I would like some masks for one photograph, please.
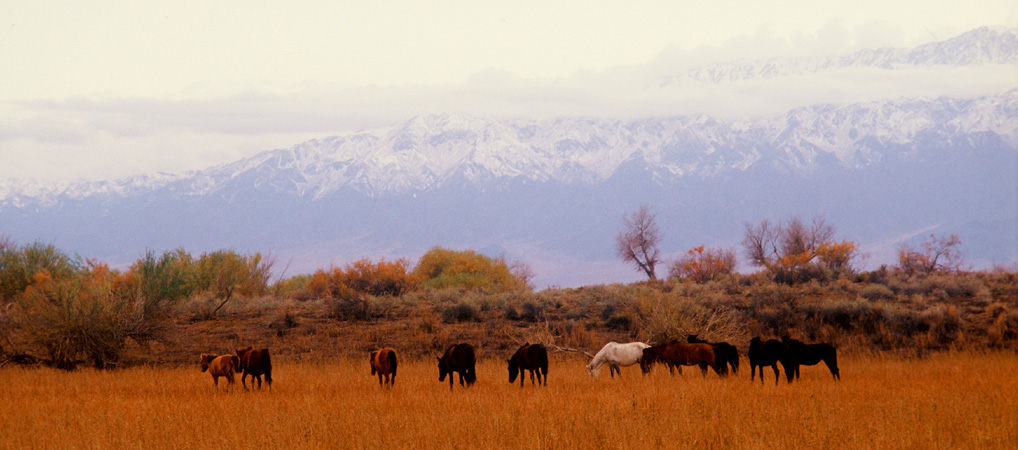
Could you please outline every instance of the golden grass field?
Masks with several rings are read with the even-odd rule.
[[[394,390],[381,390],[366,360],[290,364],[283,357],[275,360],[273,389],[247,392],[238,383],[230,389],[213,389],[211,377],[194,366],[185,368],[137,367],[114,371],[83,370],[68,372],[37,368],[0,369],[0,449],[91,449],[396,448],[530,448],[723,448],[778,449],[787,448],[980,449],[1018,447],[1018,357],[1013,353],[942,353],[918,360],[863,356],[841,358],[842,382],[833,382],[825,366],[803,367],[800,383],[775,385],[770,371],[764,383],[751,383],[746,359],[737,377],[722,379],[711,373],[704,379],[694,367],[674,377],[661,367],[644,377],[636,366],[624,368],[622,377],[610,378],[606,367],[596,380],[587,376],[584,360],[553,354],[548,388],[509,386],[504,360],[485,360],[478,365],[478,383],[469,390],[439,382],[435,360],[402,361]]]

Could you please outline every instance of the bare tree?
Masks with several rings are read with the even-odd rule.
[[[630,215],[623,216],[623,229],[616,238],[616,247],[617,253],[623,260],[634,264],[652,280],[656,280],[655,267],[660,258],[658,246],[660,239],[660,230],[655,223],[655,215],[650,212],[648,206],[642,204],[639,209]]]
[[[745,229],[744,238],[742,243],[751,263],[756,266],[769,269],[773,266],[773,262],[780,256],[777,247],[777,239],[780,232],[780,226],[776,230],[767,219],[763,219],[756,227],[747,221],[744,225]]]
[[[920,273],[928,274],[939,271],[952,272],[957,272],[964,269],[964,256],[960,249],[961,241],[960,237],[956,234],[938,237],[931,234],[928,240],[922,243],[919,250],[906,243],[898,247],[899,257],[899,269],[909,274]]]

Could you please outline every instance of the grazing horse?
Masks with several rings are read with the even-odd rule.
[[[256,349],[249,347],[236,350],[236,354],[239,358],[240,362],[240,367],[243,372],[241,379],[245,389],[247,389],[245,380],[248,375],[251,375],[253,380],[257,380],[259,390],[262,384],[262,375],[271,390],[272,378],[272,368],[270,355],[268,348],[262,348]]]
[[[217,355],[201,353],[201,372],[210,372],[214,382],[214,387],[218,387],[218,378],[225,377],[229,385],[233,385],[235,373],[240,370],[240,362],[238,357],[234,355]]]
[[[778,340],[772,339],[762,342],[759,337],[755,337],[751,340],[748,354],[751,367],[751,382],[754,381],[757,367],[759,367],[761,381],[763,384],[763,370],[764,366],[771,366],[775,375],[775,384],[777,385],[779,381],[779,370],[777,366],[779,361],[785,368],[787,378],[790,364],[788,356],[788,351],[784,344]]]
[[[391,387],[394,386],[398,362],[397,354],[395,350],[391,348],[384,348],[370,353],[370,358],[371,374],[374,375],[377,373],[380,385],[384,387],[386,383]]]
[[[453,372],[458,373],[461,386],[471,386],[476,380],[475,368],[476,360],[474,349],[470,344],[464,343],[459,343],[451,346],[447,349],[442,357],[438,357],[438,366],[440,374],[439,381],[442,382],[448,374],[449,378],[450,390],[453,388]]]
[[[546,348],[541,344],[533,344],[525,343],[508,360],[509,382],[514,383],[518,375],[520,379],[521,387],[523,387],[525,378],[523,375],[524,370],[529,370],[532,383],[533,385],[536,372],[536,385],[541,385],[543,375],[543,385],[547,386],[548,357]]]
[[[799,365],[815,365],[822,361],[826,364],[832,375],[835,380],[840,380],[840,372],[837,363],[837,352],[835,347],[827,343],[822,343],[806,344],[798,340],[791,339],[787,336],[783,336],[782,342],[788,349],[790,366],[786,366],[786,376],[790,382],[792,378],[799,379]]]
[[[733,375],[736,374],[739,366],[739,353],[737,348],[733,345],[726,342],[717,342],[711,343],[699,338],[695,333],[687,336],[687,343],[706,343],[712,346],[715,353],[716,363],[719,371],[719,375],[727,375],[729,365]]]
[[[612,378],[617,371],[621,376],[620,366],[628,366],[638,363],[643,354],[643,350],[651,346],[642,342],[632,342],[624,344],[620,344],[615,342],[609,342],[598,352],[587,366],[587,368],[591,376],[597,376],[602,365],[608,364]]]
[[[682,343],[674,340],[667,343],[653,346],[644,349],[640,362],[641,369],[644,374],[649,373],[653,363],[662,362],[668,365],[670,370],[674,375],[674,368],[680,366],[685,365],[689,366],[698,365],[703,375],[706,376],[708,366],[712,368],[719,374],[713,349],[709,344],[695,343]]]

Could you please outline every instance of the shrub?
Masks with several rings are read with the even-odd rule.
[[[18,246],[6,237],[0,237],[0,305],[5,305],[15,300],[15,297],[31,285],[37,274],[44,273],[52,279],[61,280],[74,276],[81,268],[80,261],[72,259],[52,245],[38,242],[23,246]]]
[[[529,289],[525,280],[515,275],[503,259],[493,259],[470,250],[464,251],[457,251],[436,247],[422,256],[413,272],[423,283],[423,287],[437,289],[456,287],[466,289],[478,289],[489,292],[508,292],[525,291]]]
[[[416,289],[419,283],[417,279],[409,273],[409,260],[403,258],[392,261],[386,261],[383,257],[376,264],[367,259],[362,259],[346,266],[342,274],[341,282],[353,290],[375,296],[399,296],[412,291]]]
[[[859,295],[861,297],[871,301],[878,300],[886,300],[893,299],[895,296],[894,292],[886,286],[881,284],[871,284],[862,289]]]
[[[477,307],[466,301],[462,301],[458,303],[444,308],[441,314],[443,322],[448,323],[474,321],[480,321],[481,318]]]
[[[736,265],[736,254],[734,249],[706,249],[703,245],[689,250],[681,257],[673,263],[669,271],[670,278],[688,278],[697,283],[704,283],[722,278],[731,275]]]
[[[34,345],[40,348],[54,366],[65,369],[73,369],[83,357],[97,368],[109,368],[117,364],[128,339],[144,344],[160,336],[162,329],[159,321],[165,314],[170,304],[164,299],[143,297],[138,290],[131,288],[125,277],[102,264],[89,263],[89,267],[79,275],[61,280],[55,279],[43,272],[36,274],[32,283],[18,299],[15,320]]]

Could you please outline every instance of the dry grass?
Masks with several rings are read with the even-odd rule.
[[[1018,437],[1018,358],[1012,353],[942,353],[923,360],[851,357],[842,360],[842,382],[833,382],[825,367],[803,367],[801,383],[774,387],[770,372],[765,383],[750,383],[747,363],[737,377],[724,379],[687,369],[684,376],[669,376],[664,369],[642,377],[636,367],[624,368],[622,378],[589,379],[582,360],[553,359],[548,388],[509,386],[504,362],[497,358],[478,365],[478,385],[466,390],[439,382],[433,360],[403,362],[394,389],[381,391],[364,360],[296,363],[277,358],[272,391],[246,392],[238,385],[214,392],[210,377],[193,368],[135,367],[113,372],[84,370],[69,373],[47,369],[0,369],[0,448],[95,449],[122,448],[164,449],[259,448],[777,448],[870,448],[879,449],[932,448],[1015,448]]]

